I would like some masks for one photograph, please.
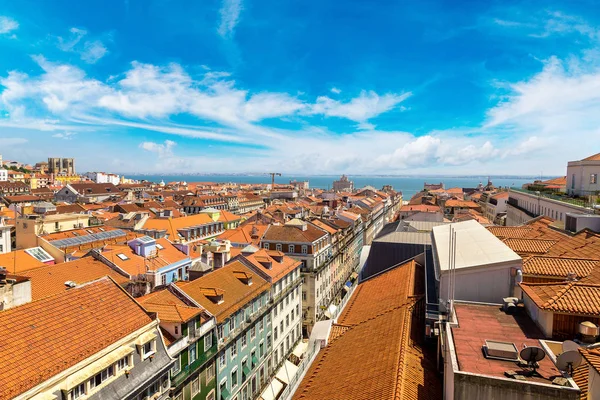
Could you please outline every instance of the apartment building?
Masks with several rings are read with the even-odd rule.
[[[176,291],[166,288],[136,299],[149,312],[156,312],[160,321],[160,326],[169,354],[175,361],[170,371],[171,386],[170,391],[172,400],[216,400],[215,356],[217,352],[216,324],[214,317],[208,315],[204,309],[196,306],[190,301],[184,297],[180,298],[175,295]]]
[[[199,214],[176,218],[159,218],[147,220],[138,232],[156,238],[165,238],[174,243],[178,244],[181,249],[185,252],[185,247],[193,246],[193,244],[199,241],[215,237],[225,231],[225,223],[221,220],[216,220],[206,213]]]
[[[46,235],[52,233],[59,232],[63,232],[75,229],[84,229],[90,227],[90,218],[89,214],[71,213],[66,214],[58,214],[44,215],[32,214],[19,217],[15,220],[16,238],[16,244],[17,248],[23,248],[34,247],[38,245],[38,236]]]
[[[568,162],[567,167],[567,194],[576,196],[597,195],[600,190],[600,182],[598,179],[600,175],[600,153],[588,157],[581,160]]]
[[[112,183],[70,183],[55,193],[54,198],[55,202],[63,202],[74,203],[78,202],[83,203],[96,203],[105,201],[114,198],[122,198],[123,196],[122,192]]]
[[[91,398],[128,399],[139,399],[143,398],[166,399],[169,394],[168,373],[173,363],[165,348],[157,320],[150,315],[110,278],[102,278],[93,282],[78,286],[49,297],[0,312],[0,336],[6,338],[26,338],[26,340],[13,340],[10,346],[0,346],[0,356],[2,366],[0,399],[67,399],[71,400]],[[102,325],[102,335],[98,334],[98,327]]]
[[[218,345],[216,373],[216,398],[246,400],[255,398],[263,384],[267,382],[273,367],[270,354],[273,345],[271,323],[270,284],[257,273],[238,260],[190,282],[180,282],[170,287],[175,290],[175,294],[186,298],[203,308],[216,319]]]

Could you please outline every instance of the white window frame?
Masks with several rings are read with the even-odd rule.
[[[238,373],[238,368],[236,365],[231,371],[229,375],[230,375],[231,381],[231,388],[232,392],[238,385],[239,387],[239,377],[237,371]],[[234,382],[233,378],[233,374],[236,373],[236,381]]]
[[[218,363],[219,369],[219,371],[222,371],[227,365],[227,350],[224,350],[219,357]]]
[[[302,245],[301,250],[302,254],[306,254],[308,253],[308,249],[307,245]]]
[[[144,360],[153,355],[156,353],[156,339],[153,339],[148,342],[144,343],[141,347],[142,347],[142,359]],[[150,344],[150,346],[151,350],[147,352],[146,349],[146,345],[147,345]]]
[[[278,251],[282,251],[282,244],[278,244],[280,243],[276,244],[276,250]]]
[[[288,252],[291,253],[295,253],[295,246],[294,244],[290,244],[289,246],[288,244]]]
[[[208,350],[208,349],[212,348],[213,342],[213,335],[212,331],[209,331],[204,337],[204,343],[203,341],[204,347],[204,352],[207,352]],[[207,347],[207,338],[208,340],[209,345]]]
[[[194,343],[189,347],[188,348],[188,363],[190,364],[194,362],[198,359],[198,353],[196,343]],[[193,360],[192,358],[192,351],[193,349],[194,356]]]
[[[200,392],[200,376],[197,376],[196,379],[192,380],[191,389],[191,395],[193,396]],[[194,392],[194,384],[196,384],[196,389]]]

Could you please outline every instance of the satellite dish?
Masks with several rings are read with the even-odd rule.
[[[572,375],[573,370],[581,365],[582,361],[582,357],[578,350],[570,350],[572,351],[567,351],[558,356],[556,364],[557,368],[562,371],[568,371]]]
[[[580,345],[575,342],[571,340],[565,340],[562,345],[562,349],[563,353],[565,353],[571,351],[577,351],[580,347]]]
[[[538,362],[545,358],[546,354],[542,348],[533,346],[531,347],[526,347],[520,351],[520,358],[525,361],[531,364]]]

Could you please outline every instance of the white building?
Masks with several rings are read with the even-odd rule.
[[[11,240],[11,226],[6,226],[2,217],[0,217],[0,254],[9,253],[12,251]]]
[[[445,308],[450,293],[454,300],[494,303],[502,302],[503,298],[513,295],[517,277],[517,271],[522,269],[522,258],[512,250],[483,226],[473,219],[464,222],[435,226],[432,232],[432,244],[436,279],[439,283],[439,290],[440,304]],[[451,236],[455,237],[454,257],[450,258],[450,241]],[[449,288],[449,282],[454,285],[454,289]]]
[[[120,176],[116,174],[100,172],[88,172],[83,175],[96,183],[112,183],[113,185],[117,185],[121,183],[120,180]]]
[[[567,193],[571,195],[584,196],[594,194],[600,191],[600,181],[598,180],[600,175],[600,153],[594,155],[581,160],[568,162],[567,169]]]
[[[5,169],[0,169],[0,182],[4,182],[8,181],[8,171]]]
[[[539,192],[532,192],[524,190],[514,189],[510,189],[507,204],[507,213],[506,226],[518,226],[523,224],[532,219],[543,215],[562,222],[566,222],[567,213],[576,214],[590,214],[594,211],[590,208],[586,207],[587,203],[574,199],[555,197]]]

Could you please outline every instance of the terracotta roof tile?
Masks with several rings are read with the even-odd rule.
[[[29,277],[31,281],[32,293],[32,299],[35,300],[39,299],[62,292],[68,289],[64,282],[72,281],[79,285],[85,283],[93,281],[105,276],[109,276],[119,284],[124,284],[129,280],[103,263],[91,257],[85,257],[78,260],[64,263],[46,266],[22,272],[21,275]]]
[[[561,278],[565,278],[571,273],[575,273],[577,278],[580,279],[589,275],[600,264],[600,260],[556,257],[544,256],[534,256],[527,259],[523,262],[523,274],[528,275],[535,275]]]
[[[298,260],[284,255],[284,253],[270,250],[260,249],[256,252],[248,255],[239,256],[245,259],[258,269],[271,278],[271,282],[275,283],[300,266],[301,262]],[[266,266],[260,262],[270,263],[270,268],[264,267]],[[277,261],[273,256],[281,259],[281,261]]]
[[[7,253],[0,254],[0,266],[5,267],[9,273],[17,274],[25,271],[46,266],[45,264],[34,257],[25,252],[25,250],[18,250]]]
[[[413,297],[415,287],[420,294],[423,284],[423,268],[411,262],[360,283],[343,313],[339,323],[333,326],[331,340],[328,346],[321,351],[309,369],[295,394],[293,399],[322,399],[335,400],[440,399],[442,395],[442,384],[435,367],[434,359],[412,338],[419,338],[422,324],[412,317],[414,306],[421,296]]]
[[[137,300],[148,312],[156,312],[160,321],[163,322],[177,322],[181,323],[186,322],[203,313],[203,309],[196,307],[189,306],[168,290],[163,289],[138,298]]]
[[[0,363],[2,370],[0,377],[0,399],[9,399],[37,385],[98,352],[139,329],[149,324],[153,321],[138,304],[109,278],[103,278],[98,281],[74,288],[40,300],[0,312],[0,338],[11,345],[0,346]]]
[[[510,238],[502,240],[507,246],[520,255],[527,254],[544,254],[548,252],[552,246],[553,246],[558,242],[553,240],[531,239],[523,239]]]
[[[540,309],[557,312],[582,314],[587,315],[600,316],[600,285],[596,284],[589,284],[577,282],[563,282],[561,283],[522,283],[521,287],[524,291]]]
[[[263,237],[263,240],[270,241],[281,241],[297,243],[310,243],[328,235],[326,232],[307,222],[307,226],[305,231],[302,231],[299,227],[291,226],[271,225],[266,231]]]
[[[600,349],[597,348],[593,349],[580,348],[579,350],[583,357],[592,368],[599,374],[600,374]]]
[[[178,282],[177,287],[179,288],[203,307],[216,318],[218,323],[222,322],[250,301],[261,293],[269,289],[269,284],[263,279],[239,261],[235,261],[218,269],[191,282]],[[206,295],[206,289],[219,289],[223,291],[223,302],[218,304],[210,299]],[[252,276],[252,285],[246,284],[236,277],[236,272],[244,271]]]

